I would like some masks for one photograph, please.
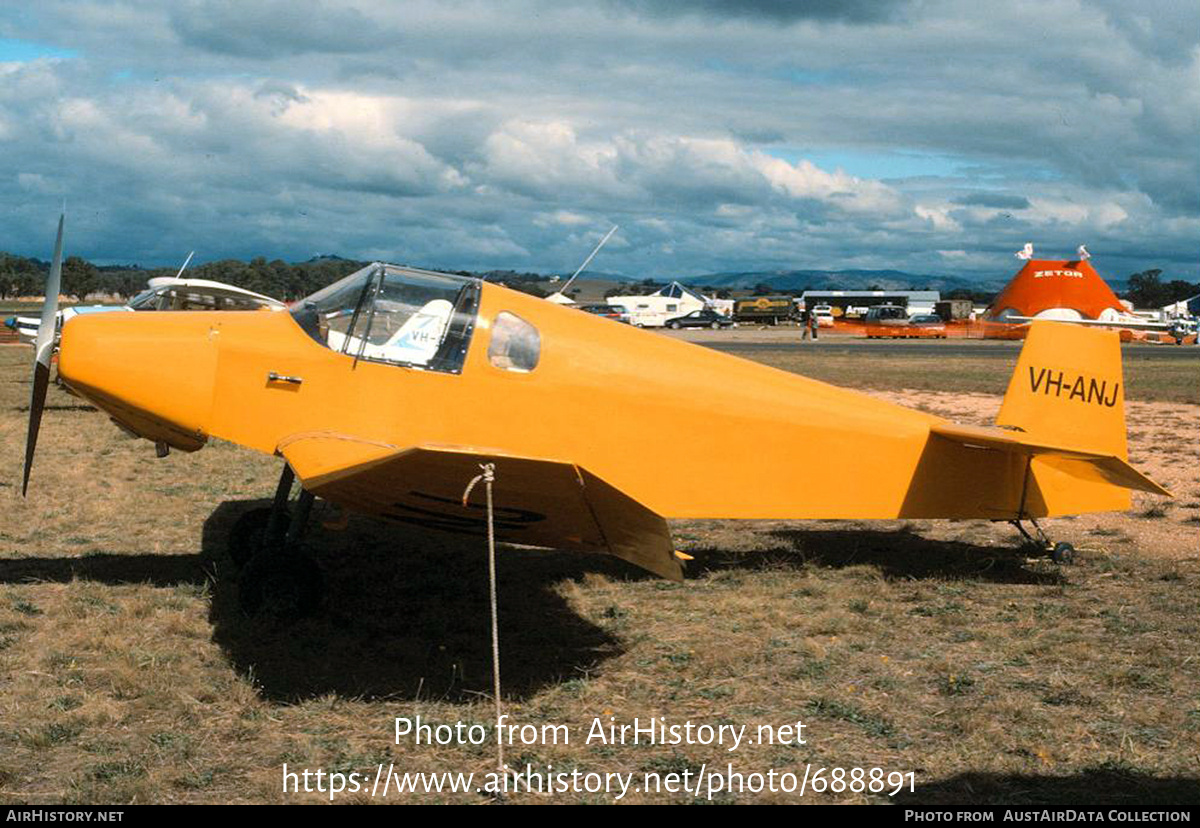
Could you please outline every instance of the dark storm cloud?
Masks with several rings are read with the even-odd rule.
[[[996,193],[976,192],[954,198],[952,203],[968,206],[972,206],[1011,210],[1020,210],[1028,208],[1030,204],[1027,198]]]
[[[651,16],[666,17],[701,14],[729,18],[758,18],[784,23],[794,23],[802,20],[833,21],[852,23],[874,22],[890,18],[899,9],[909,4],[908,0],[609,0],[613,5]]]
[[[169,19],[172,27],[183,43],[194,48],[242,57],[271,58],[320,52],[329,53],[350,53],[372,49],[383,44],[394,35],[380,28],[355,8],[328,6],[319,0],[262,0],[255,2],[240,0],[190,0],[171,11]]]
[[[1100,10],[1105,14],[1110,25],[1119,30],[1129,43],[1148,59],[1175,64],[1187,63],[1194,48],[1200,44],[1200,4],[1175,0],[1141,0],[1137,3],[1130,3],[1123,0],[1087,0],[1087,4]]]

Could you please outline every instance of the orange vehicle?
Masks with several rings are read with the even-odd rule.
[[[199,312],[81,316],[63,327],[58,375],[66,386],[160,449],[194,451],[216,437],[284,460],[275,509],[233,537],[249,558],[242,577],[243,603],[252,610],[270,593],[292,594],[297,573],[313,573],[297,543],[315,497],[395,522],[473,533],[484,531],[483,506],[462,501],[463,488],[484,463],[495,464],[495,529],[500,540],[553,548],[608,552],[666,578],[681,579],[684,559],[673,548],[666,518],[982,518],[1020,522],[1046,516],[1129,508],[1131,489],[1169,494],[1127,463],[1120,348],[1114,333],[1036,322],[1020,356],[995,428],[960,426],[936,416],[660,335],[621,325],[478,280],[376,262],[294,305],[290,312]],[[49,345],[38,349],[25,471],[27,485],[49,373]],[[825,466],[819,486],[803,473],[814,447],[834,456],[870,456],[869,472],[854,464]],[[667,438],[711,447],[664,464],[653,461]],[[772,434],[772,452],[742,452],[734,435]],[[53,312],[58,266],[53,267],[45,312]],[[295,509],[287,508],[294,475],[303,487]]]
[[[919,314],[897,324],[880,324],[864,326],[867,338],[902,338],[943,339],[947,338],[947,330],[944,321],[935,314]]]

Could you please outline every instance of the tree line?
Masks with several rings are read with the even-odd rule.
[[[189,267],[184,275],[188,278],[205,279],[229,284],[286,301],[292,301],[308,295],[369,264],[333,256],[324,256],[300,263],[290,263],[258,257],[246,262],[234,259],[225,259]],[[81,302],[89,296],[112,296],[126,301],[146,289],[150,278],[176,276],[177,268],[142,268],[138,266],[98,266],[78,256],[63,259],[61,294]],[[42,296],[50,262],[0,252],[0,300],[25,296]],[[486,272],[454,271],[458,275],[493,281],[539,297],[548,293],[540,284],[548,278],[540,274],[499,270]]]
[[[277,259],[269,262],[264,256],[246,262],[228,259],[201,264],[186,270],[187,278],[206,279],[230,284],[287,301],[302,297],[362,267],[365,263],[332,257],[324,257],[301,263],[290,264]],[[126,300],[146,289],[149,278],[175,276],[178,268],[143,268],[136,266],[97,266],[76,255],[64,259],[62,271],[62,294],[80,301],[91,295],[108,295]],[[40,296],[43,292],[50,263],[0,252],[0,299],[21,296]]]
[[[1200,293],[1200,283],[1190,283],[1183,280],[1171,280],[1163,283],[1160,269],[1152,269],[1129,276],[1128,288],[1123,298],[1130,300],[1138,308],[1157,308],[1194,297]]]

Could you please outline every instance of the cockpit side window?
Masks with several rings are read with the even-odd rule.
[[[475,280],[376,263],[299,302],[291,314],[311,337],[332,349],[356,358],[450,373],[461,372],[473,330],[480,289]]]
[[[491,334],[488,349],[488,359],[493,366],[515,372],[527,373],[535,369],[540,359],[540,336],[536,328],[521,318],[506,311],[501,311],[496,317],[491,327]]]

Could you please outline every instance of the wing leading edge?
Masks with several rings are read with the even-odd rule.
[[[664,578],[682,581],[682,566],[676,558],[665,519],[578,465],[559,461],[509,456],[486,450],[436,446],[398,447],[326,432],[291,436],[278,446],[309,492],[354,511],[366,512],[392,521],[469,534],[483,534],[487,527],[483,494],[478,489],[466,506],[462,502],[463,491],[483,463],[495,463],[494,513],[497,538],[505,542],[612,554]]]

